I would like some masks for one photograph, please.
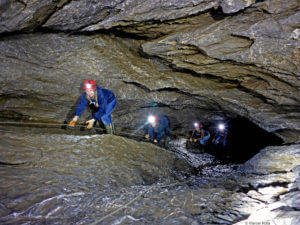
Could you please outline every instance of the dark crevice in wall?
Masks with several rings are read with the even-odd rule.
[[[127,84],[131,84],[138,87],[139,88],[140,88],[146,92],[149,93],[154,91],[151,90],[147,87],[137,82],[131,81],[124,81],[123,79],[123,83]]]
[[[283,144],[283,140],[273,133],[265,131],[252,122],[246,118],[238,116],[234,118],[230,118],[226,121],[219,121],[224,123],[228,130],[228,144],[224,150],[224,154],[228,154],[229,158],[233,161],[240,163],[243,163],[250,159],[262,149],[268,146],[278,146]],[[216,123],[210,126],[211,131],[216,125]]]
[[[226,17],[230,17],[230,14],[225,14],[220,6],[216,9],[211,9],[210,12],[209,12],[213,19],[214,18],[216,21],[225,19]]]
[[[16,37],[14,36],[27,34],[30,32],[18,31],[14,31],[12,32],[6,32],[0,33],[0,42],[2,38],[3,39],[6,39],[12,37]]]
[[[113,33],[116,36],[122,38],[128,38],[136,40],[140,40],[149,41],[153,39],[151,38],[146,36],[140,35],[133,33],[126,32],[121,29],[117,27],[118,28],[113,28],[110,30],[112,34]],[[158,37],[160,36],[156,37],[156,38],[160,38]]]
[[[281,187],[288,188],[288,185],[291,183],[287,182],[275,181],[275,182],[264,184],[260,184],[257,186],[255,190],[258,191],[259,191],[260,188],[273,187]]]
[[[257,186],[253,186],[253,185],[249,183],[249,186],[245,187],[245,186],[241,187],[236,191],[239,192],[246,194],[250,191],[254,191],[253,190],[259,193],[259,189],[263,188],[272,187],[281,187],[288,188],[289,182],[285,182],[275,181],[275,182],[264,184],[260,184]],[[274,199],[277,200],[279,200],[279,196],[278,195],[278,199]]]
[[[21,3],[24,7],[23,10],[27,7],[27,3],[25,1],[21,0],[17,0],[17,2]]]

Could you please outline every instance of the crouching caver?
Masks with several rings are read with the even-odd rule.
[[[205,145],[207,141],[210,137],[210,133],[206,130],[204,130],[202,125],[201,122],[196,122],[194,125],[194,129],[190,138],[190,142],[195,142],[195,143],[199,142],[201,145]]]
[[[154,142],[152,143],[158,143],[161,139],[165,139],[165,142],[167,142],[167,140],[170,134],[170,122],[169,118],[165,115],[160,115],[156,116],[149,116],[148,120],[148,124],[149,123],[145,133],[145,138],[148,139],[152,139],[150,140]]]
[[[86,91],[82,95],[81,99],[76,109],[76,114],[73,119],[69,124],[69,126],[74,126],[79,118],[82,114],[88,105],[90,109],[92,114],[93,119],[86,121],[87,129],[91,129],[97,121],[101,120],[105,127],[107,134],[114,134],[114,128],[111,116],[112,112],[116,106],[117,100],[114,94],[109,90],[103,89],[95,84],[97,83],[93,80],[87,80],[84,82],[83,89]]]
[[[224,124],[220,124],[219,123],[218,128],[215,134],[213,140],[212,138],[212,142],[215,146],[219,146],[226,147],[228,141],[227,137],[228,135],[228,131]]]

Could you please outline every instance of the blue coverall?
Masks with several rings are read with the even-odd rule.
[[[170,133],[170,122],[169,118],[165,115],[158,115],[159,120],[157,125],[156,127],[152,127],[151,124],[148,125],[147,134],[149,134],[150,138],[155,139],[159,142],[165,134],[165,139]]]
[[[113,125],[111,115],[112,111],[113,111],[117,104],[117,100],[114,94],[110,90],[104,89],[97,87],[98,102],[99,106],[98,110],[94,115],[95,122],[101,119],[101,120],[105,126],[110,125],[114,126]],[[84,111],[85,109],[89,104],[89,102],[87,98],[86,93],[83,93],[80,101],[76,109],[76,115],[80,117]],[[92,99],[92,103],[96,104],[95,103],[95,99]]]
[[[208,131],[201,128],[200,127],[199,131],[197,131],[196,127],[193,131],[191,138],[200,139],[202,137],[202,133],[201,133],[203,130],[204,135],[202,140],[200,140],[200,144],[203,145],[205,145],[207,140],[210,138],[210,133]]]
[[[214,144],[216,145],[220,144],[224,147],[226,146],[227,142],[227,130],[223,130],[225,131],[217,131],[216,136],[215,134],[215,139]],[[222,141],[221,143],[219,142]]]

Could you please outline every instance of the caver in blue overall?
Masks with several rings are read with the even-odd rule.
[[[101,119],[101,120],[104,125],[106,129],[107,133],[113,133],[113,124],[111,116],[112,111],[113,111],[117,104],[117,100],[114,94],[110,90],[104,89],[103,89],[98,86],[97,88],[98,102],[99,106],[97,109],[95,99],[91,99],[91,103],[88,101],[86,93],[83,93],[80,101],[76,109],[76,116],[80,117],[84,111],[87,106],[89,106],[92,112],[93,118],[97,121]]]
[[[216,145],[220,145],[224,147],[227,145],[227,135],[228,131],[226,130],[222,131],[217,131],[213,140],[213,143]]]
[[[205,130],[202,128],[201,128],[198,130],[195,128],[193,131],[191,138],[193,139],[197,139],[199,141],[200,139],[200,144],[203,145],[205,145],[207,141],[210,137],[210,133],[206,130]],[[203,136],[202,138],[202,134],[203,132]]]
[[[149,124],[146,133],[149,134],[150,138],[153,139],[157,140],[158,143],[162,138],[166,139],[169,136],[170,132],[170,122],[169,118],[165,115],[158,115],[158,122],[156,126],[154,127]]]

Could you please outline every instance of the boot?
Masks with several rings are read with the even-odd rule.
[[[108,124],[110,125],[105,126],[106,132],[108,134],[113,134],[114,133],[114,129],[112,125],[113,124]]]

